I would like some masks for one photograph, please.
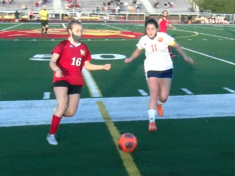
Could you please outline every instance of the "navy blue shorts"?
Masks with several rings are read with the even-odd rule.
[[[81,90],[82,86],[76,85],[72,85],[70,84],[66,81],[61,80],[63,81],[58,81],[52,84],[54,85],[51,87],[67,87],[68,89],[68,94],[81,94]]]
[[[153,77],[160,78],[158,79],[164,78],[168,78],[172,79],[173,77],[173,69],[168,69],[170,70],[158,71],[148,71],[146,74],[146,79]]]

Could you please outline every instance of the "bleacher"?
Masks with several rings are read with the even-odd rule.
[[[136,3],[133,3],[133,0],[127,0],[122,3],[118,3],[118,1],[117,0],[115,1],[113,0],[112,3],[108,3],[110,2],[106,0],[78,0],[79,8],[79,9],[83,12],[101,12],[116,13],[116,11],[109,11],[105,9],[107,8],[110,7],[111,9],[116,7],[117,3],[120,8],[120,13],[124,12],[135,13],[142,13],[146,12],[146,9],[144,5],[142,4],[140,7],[140,9],[136,9]],[[69,9],[67,1],[62,0],[64,1],[61,2],[65,5],[63,5],[64,9],[69,10],[77,10],[78,8],[73,8]],[[105,8],[103,7],[107,7]]]
[[[158,0],[158,1],[160,5],[160,7],[155,7],[155,12],[160,12],[164,10],[166,10],[170,12],[188,12],[190,7],[191,7],[189,3],[185,0]],[[164,4],[169,2],[174,5],[172,6],[174,7],[164,7]],[[148,0],[153,7],[154,2],[153,0]]]
[[[36,11],[41,10],[42,2],[42,0],[17,0],[13,3],[9,4],[10,3],[6,0],[6,2],[4,6],[2,5],[4,4],[0,4],[0,11],[14,11],[16,10],[21,11],[30,9],[34,11]],[[53,9],[52,4],[53,4],[53,0],[50,0],[50,3],[46,3],[47,7],[48,10]],[[37,2],[39,2],[39,7],[36,7],[35,4]],[[27,7],[24,9],[22,9],[22,7]]]

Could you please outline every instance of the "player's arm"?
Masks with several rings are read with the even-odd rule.
[[[162,19],[161,17],[158,21],[159,26],[162,21]]]
[[[111,66],[111,64],[99,65],[91,64],[89,61],[85,61],[84,67],[86,68],[84,69],[91,70],[110,70]]]
[[[176,28],[170,24],[168,26],[174,29],[175,31],[176,29]]]
[[[56,72],[56,77],[63,77],[63,75],[61,70],[57,65],[56,63],[60,56],[59,54],[55,53],[54,52],[49,63],[50,68],[55,72]]]
[[[185,61],[191,64],[195,63],[194,62],[193,59],[187,56],[179,44],[174,41],[169,45],[175,48],[183,57]]]
[[[126,58],[124,62],[127,63],[128,63],[137,58],[141,53],[142,49],[137,48],[133,53],[130,58]]]

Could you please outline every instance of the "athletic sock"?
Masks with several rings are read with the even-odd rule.
[[[57,132],[60,122],[62,118],[63,117],[59,117],[55,115],[53,115],[50,128],[49,133],[50,134],[55,134]]]
[[[163,103],[162,102],[158,100],[157,103],[157,105],[162,105]]]
[[[42,29],[42,34],[44,30],[45,29]]]
[[[157,109],[149,109],[148,112],[149,117],[149,121],[150,123],[155,122],[156,110]]]

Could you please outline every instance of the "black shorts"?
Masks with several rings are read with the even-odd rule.
[[[54,83],[53,84],[52,88],[55,87],[67,87],[68,89],[68,94],[81,94],[81,90],[82,86],[78,85],[72,85],[70,84],[66,81],[61,80],[63,81],[58,81]]]
[[[151,77],[155,77],[160,79],[163,78],[168,78],[172,79],[173,77],[173,69],[168,69],[170,70],[158,71],[148,71],[146,74],[146,79],[150,78]]]
[[[48,25],[48,20],[41,20],[41,25],[44,26]]]

